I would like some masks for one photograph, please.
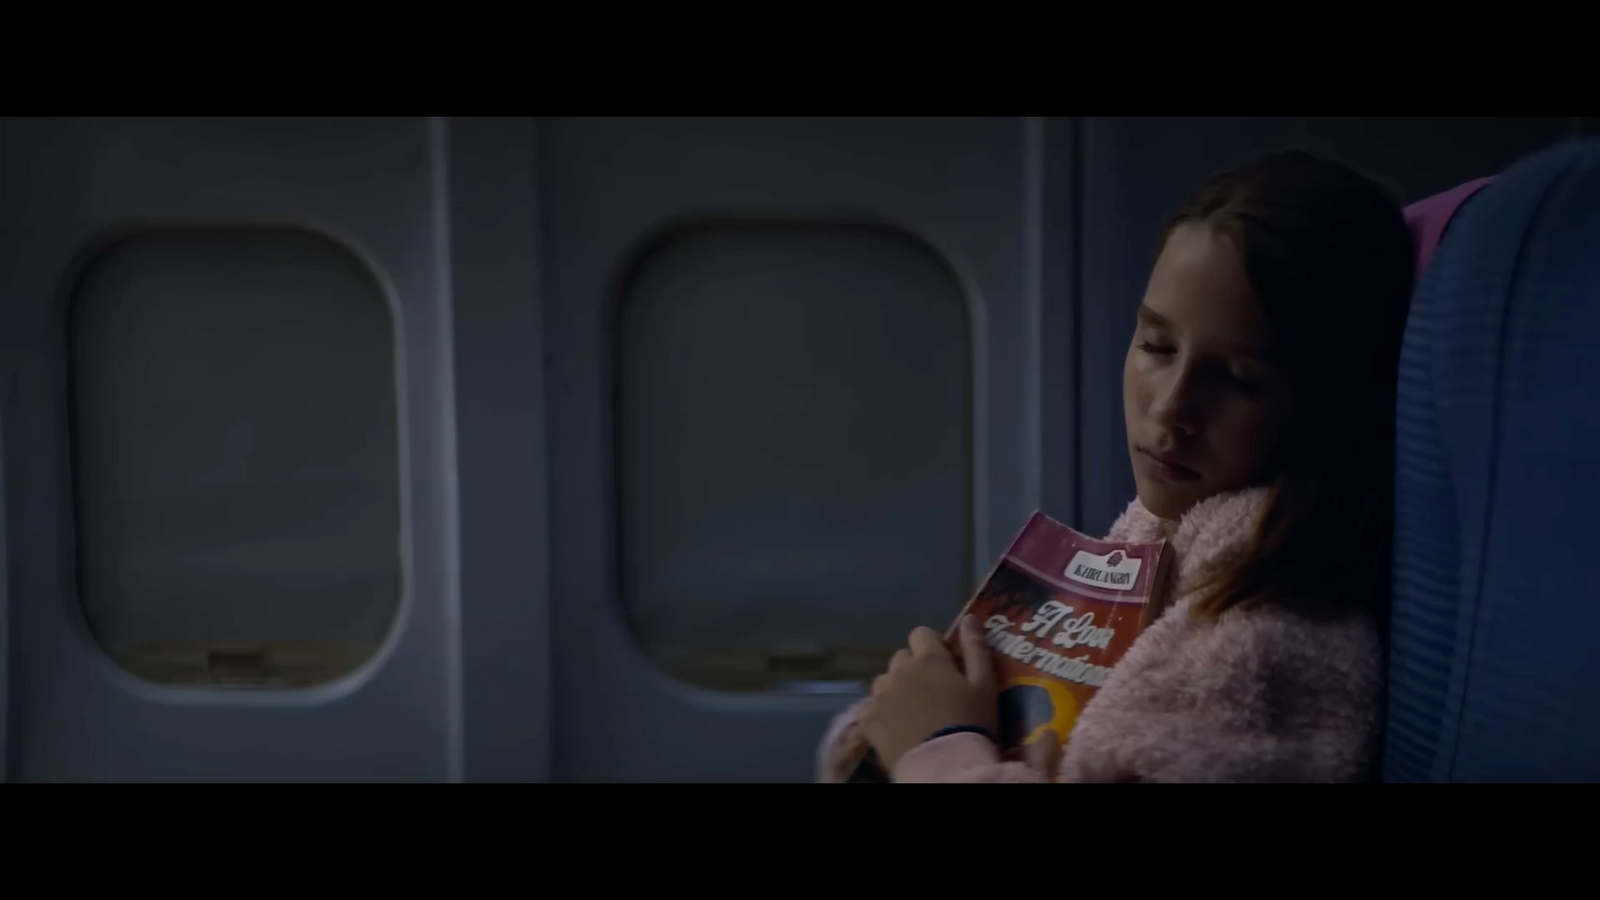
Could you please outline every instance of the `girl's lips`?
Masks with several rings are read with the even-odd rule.
[[[1175,482],[1192,482],[1200,479],[1200,473],[1179,463],[1174,457],[1168,454],[1158,454],[1141,447],[1137,450],[1145,469],[1154,477],[1164,481]]]

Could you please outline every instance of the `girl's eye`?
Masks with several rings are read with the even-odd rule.
[[[1140,349],[1144,352],[1156,355],[1169,355],[1174,352],[1174,349],[1168,346],[1155,344],[1149,341],[1141,341],[1138,345]]]
[[[1247,392],[1255,392],[1261,389],[1262,385],[1260,380],[1253,375],[1247,376],[1230,371],[1229,377],[1238,387]]]

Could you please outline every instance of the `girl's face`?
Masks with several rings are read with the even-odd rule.
[[[1130,455],[1141,504],[1160,518],[1174,520],[1207,497],[1268,482],[1273,479],[1276,459],[1291,427],[1296,392],[1290,366],[1294,349],[1279,344],[1257,301],[1238,253],[1227,239],[1201,223],[1187,223],[1174,229],[1158,258],[1145,293],[1124,367],[1124,408]]]

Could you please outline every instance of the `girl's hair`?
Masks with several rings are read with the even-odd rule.
[[[1161,239],[1184,223],[1203,223],[1233,243],[1267,319],[1287,349],[1299,390],[1290,431],[1251,552],[1215,576],[1197,610],[1212,617],[1236,606],[1257,604],[1267,599],[1318,608],[1379,607],[1387,603],[1391,562],[1395,396],[1399,351],[1413,283],[1413,243],[1401,209],[1377,185],[1348,168],[1298,151],[1277,153],[1216,177],[1198,190],[1170,219]]]

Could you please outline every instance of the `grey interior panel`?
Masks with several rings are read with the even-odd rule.
[[[461,681],[447,200],[448,124],[441,120],[17,119],[4,121],[0,260],[9,401],[5,448],[11,598],[8,778],[26,781],[440,781],[462,777]],[[247,640],[168,657],[168,663],[227,675],[188,685],[127,672],[97,643],[87,609],[116,635],[157,635],[181,627],[172,612],[183,605],[183,631],[208,644],[230,627]],[[323,681],[305,644],[262,649],[261,636],[314,626],[333,639],[382,633],[381,646],[347,654],[347,676]],[[108,246],[107,236],[219,233],[329,234],[331,239],[262,240],[146,238]],[[77,354],[69,311],[75,288],[85,305]],[[276,664],[313,683],[286,690],[283,678],[259,676]],[[92,518],[80,533],[74,497],[81,494]],[[213,613],[252,595],[226,625]],[[141,583],[162,586],[142,598],[121,592]],[[111,449],[72,441],[77,428]]]
[[[461,607],[464,778],[470,781],[544,781],[550,778],[552,704],[549,611],[548,479],[545,365],[541,352],[543,312],[540,163],[535,119],[452,119],[449,159],[452,327],[456,346],[456,432],[459,445],[461,592],[473,600]]]
[[[552,623],[556,634],[553,778],[566,781],[802,780],[810,776],[814,745],[829,716],[861,689],[861,682],[792,684],[780,691],[709,690],[664,672],[629,625],[622,597],[628,530],[624,463],[616,452],[631,445],[617,401],[625,387],[623,291],[642,252],[675,226],[694,221],[767,221],[798,229],[846,221],[872,221],[916,236],[953,274],[934,277],[919,254],[829,237],[805,263],[844,281],[841,297],[802,301],[798,287],[774,296],[793,298],[779,314],[795,317],[811,302],[834,311],[835,328],[849,325],[841,305],[876,277],[891,294],[877,305],[859,301],[851,314],[935,316],[927,325],[903,322],[892,352],[907,355],[895,372],[923,371],[930,337],[955,346],[951,277],[960,285],[971,343],[970,538],[958,564],[974,578],[1038,504],[1038,247],[1043,244],[1025,198],[1034,196],[1045,148],[1043,130],[1019,119],[562,118],[542,122],[540,157],[545,168],[546,347],[549,381]],[[827,421],[857,421],[870,433],[895,421],[901,410],[884,407],[875,391],[839,386],[837,356],[848,335],[804,344],[798,331],[793,345],[769,349],[772,376],[808,371],[807,383],[777,389],[849,405],[808,414]],[[765,272],[697,263],[675,282],[742,294],[741,281],[773,290],[785,273],[797,276],[793,241],[740,250],[761,253]],[[781,595],[815,577],[796,568],[840,566],[840,560],[786,549],[740,560],[741,594]],[[777,495],[783,486],[767,484],[743,506],[721,502],[718,520],[688,537],[740,535],[760,497]],[[890,607],[869,614],[906,632],[919,623],[947,624],[962,602],[959,591],[943,610]],[[914,504],[930,520],[946,517],[958,472],[914,475],[935,492]],[[777,523],[805,548],[830,547],[833,520],[815,515]],[[729,473],[736,477],[778,477],[802,458]],[[660,266],[678,266],[717,244],[679,245]],[[763,411],[742,401],[725,412],[737,422]],[[877,505],[892,497],[892,482],[863,495]],[[926,396],[960,403],[961,392],[941,387]],[[924,462],[961,465],[960,455],[933,453]],[[745,359],[771,341],[762,336],[734,358]],[[639,347],[643,353],[672,352],[673,341]],[[702,341],[734,331],[730,322],[716,325]],[[692,305],[648,303],[657,309],[693,311]],[[908,273],[923,296],[903,295]],[[951,419],[941,414],[929,427],[944,429]]]

